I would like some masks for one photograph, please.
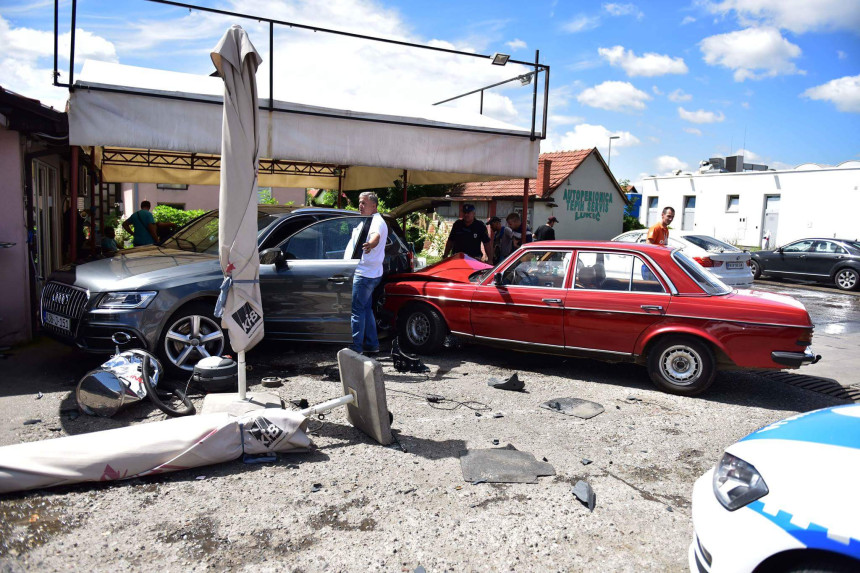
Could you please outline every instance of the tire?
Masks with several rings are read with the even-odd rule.
[[[401,346],[407,350],[421,354],[433,354],[441,348],[448,331],[446,324],[440,314],[433,308],[423,305],[416,305],[404,309],[398,318],[398,333]]]
[[[760,263],[754,259],[751,259],[750,261],[752,273],[753,275],[753,279],[756,280],[760,278],[762,274]]]
[[[849,573],[857,571],[857,562],[850,558],[837,554],[830,554],[816,551],[813,556],[806,556],[790,553],[780,560],[780,566],[766,569],[767,570],[777,570],[783,573]]]
[[[716,372],[714,355],[706,343],[690,336],[674,335],[659,339],[649,351],[647,367],[651,379],[657,387],[668,393],[687,396],[697,395],[708,389],[713,382]]]
[[[856,290],[860,281],[860,274],[854,269],[845,267],[837,270],[834,276],[834,281],[837,287],[842,290]]]
[[[227,334],[213,314],[214,306],[203,302],[194,302],[181,307],[168,321],[159,338],[157,353],[163,365],[174,375],[188,377],[197,361],[208,356],[220,356],[227,350],[229,343]]]

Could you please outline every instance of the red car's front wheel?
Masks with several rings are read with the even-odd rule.
[[[436,310],[426,305],[415,305],[402,310],[398,317],[398,333],[401,344],[407,349],[422,354],[431,354],[437,351],[442,347],[447,330],[444,320]]]

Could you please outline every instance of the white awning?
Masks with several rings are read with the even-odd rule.
[[[387,187],[407,169],[411,185],[536,177],[540,139],[530,140],[528,131],[484,116],[441,106],[418,105],[384,113],[362,104],[362,110],[313,106],[306,102],[273,102],[274,111],[260,110],[260,157],[341,167],[344,190]],[[149,150],[220,155],[221,138],[222,86],[218,78],[135,67],[87,60],[71,94],[69,112],[69,140],[72,145],[99,148],[95,158],[101,163],[104,149]],[[163,164],[120,161],[100,164],[106,182],[134,182],[219,184],[218,170],[180,169]],[[337,188],[337,177],[328,172],[321,177],[306,173],[264,173],[261,164],[260,186]],[[260,99],[261,105],[268,105],[268,99]]]

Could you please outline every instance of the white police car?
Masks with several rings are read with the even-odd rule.
[[[860,403],[800,414],[759,429],[728,448],[716,467],[697,480],[694,488],[692,510],[695,535],[689,550],[689,566],[692,572],[831,571],[860,571]]]

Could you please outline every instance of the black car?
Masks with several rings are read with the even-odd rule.
[[[218,258],[218,211],[210,211],[187,225],[161,244],[124,250],[109,258],[66,267],[52,274],[42,291],[41,308],[43,328],[56,338],[89,351],[108,352],[114,350],[113,334],[122,332],[123,348],[144,348],[156,353],[173,372],[190,371],[200,358],[227,351],[227,339],[212,311],[223,279]],[[324,208],[293,208],[261,205],[258,210],[258,241],[261,262],[260,273],[266,339],[347,343],[351,341],[350,315],[352,278],[371,219],[354,212]],[[401,229],[393,218],[384,215],[389,228],[384,265],[385,275],[412,271],[412,257]],[[344,253],[355,229],[361,227],[360,235],[351,254]]]
[[[758,251],[752,254],[751,264],[753,273],[756,279],[763,275],[785,278],[794,278],[835,284],[841,290],[855,290],[860,284],[860,242],[840,239],[809,238],[799,240],[773,250]]]

